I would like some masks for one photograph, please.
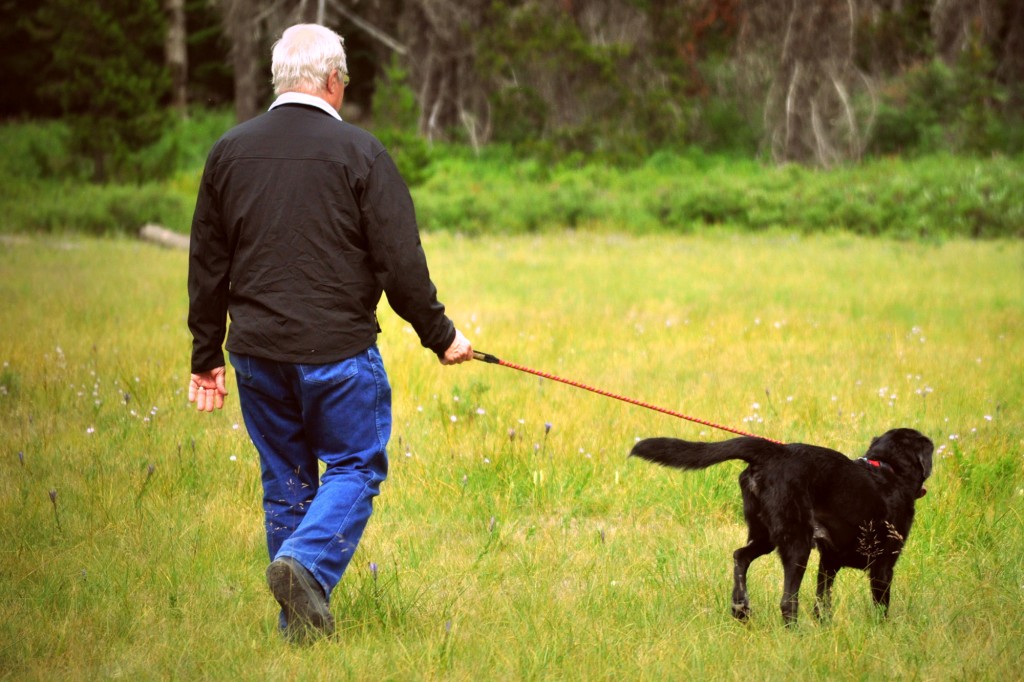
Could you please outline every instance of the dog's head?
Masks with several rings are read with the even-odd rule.
[[[925,495],[924,482],[932,473],[932,458],[934,446],[931,440],[916,430],[907,428],[900,428],[891,430],[873,439],[864,458],[883,462],[890,466],[899,477],[912,481],[920,488],[917,497]]]

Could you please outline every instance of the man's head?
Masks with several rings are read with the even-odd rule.
[[[348,79],[347,61],[342,38],[332,30],[318,24],[299,24],[286,29],[272,49],[272,74],[275,93],[279,95],[285,92],[301,92],[322,97],[346,83]]]

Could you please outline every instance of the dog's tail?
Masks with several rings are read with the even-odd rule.
[[[741,437],[719,442],[694,442],[671,438],[647,438],[636,443],[631,451],[630,456],[634,456],[669,467],[693,470],[706,468],[719,463],[731,460],[742,460],[752,464],[775,454],[775,449],[783,446],[753,437]]]

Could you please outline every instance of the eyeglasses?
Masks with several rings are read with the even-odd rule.
[[[349,84],[350,80],[350,75],[346,72],[342,72],[342,70],[338,68],[339,79],[346,88]]]

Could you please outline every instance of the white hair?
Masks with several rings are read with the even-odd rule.
[[[338,69],[341,74],[347,74],[347,62],[342,37],[332,30],[317,24],[299,24],[287,28],[272,48],[272,78],[275,94],[291,91],[314,93],[323,90],[332,69]]]

